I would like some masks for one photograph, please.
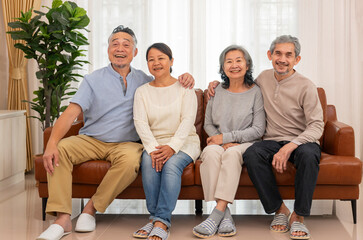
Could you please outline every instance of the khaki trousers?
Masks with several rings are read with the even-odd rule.
[[[141,144],[132,142],[112,143],[106,143],[85,135],[78,135],[63,139],[58,143],[59,159],[59,166],[55,168],[53,175],[48,174],[48,190],[49,196],[46,211],[49,214],[54,215],[58,212],[72,214],[72,176],[73,166],[91,160],[105,160],[110,162],[111,166],[101,182],[92,198],[95,209],[100,212],[104,212],[111,202],[130,184],[135,180],[138,174],[143,146]]]
[[[203,149],[201,156],[202,163],[200,167],[200,171],[205,201],[211,201],[220,199],[232,203],[234,200],[238,186],[243,162],[242,155],[248,147],[252,145],[252,143],[245,143],[231,147],[225,150],[220,145],[210,145]]]

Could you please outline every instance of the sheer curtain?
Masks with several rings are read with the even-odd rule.
[[[139,52],[132,65],[147,72],[145,57],[145,49],[154,42],[165,42],[172,48],[174,55],[174,77],[184,72],[190,72],[196,80],[196,87],[204,89],[211,80],[220,79],[218,73],[218,56],[225,47],[231,44],[239,44],[245,46],[252,56],[255,65],[254,74],[255,78],[264,69],[271,68],[271,64],[266,57],[266,53],[272,40],[278,35],[287,34],[295,35],[300,39],[302,46],[302,61],[297,65],[296,69],[311,79],[316,85],[324,88],[329,102],[337,107],[338,119],[354,127],[356,142],[356,155],[363,159],[362,146],[363,142],[362,109],[363,100],[361,96],[363,88],[362,79],[362,47],[357,42],[363,42],[362,35],[362,0],[306,0],[302,1],[292,0],[201,0],[197,1],[187,0],[170,1],[166,0],[141,0],[127,1],[99,0],[88,2],[88,10],[91,17],[89,54],[92,64],[89,70],[94,70],[107,64],[107,37],[114,27],[120,24],[131,27],[137,35]]]
[[[362,85],[363,69],[362,45],[363,39],[363,2],[360,0],[341,0],[337,1],[323,0],[305,0],[299,2],[299,36],[302,46],[302,59],[299,64],[299,70],[305,75],[311,79],[319,86],[323,87],[326,92],[328,103],[335,104],[339,120],[354,127],[356,146],[356,155],[363,161],[363,152],[362,148],[363,142],[363,96],[363,83]]]
[[[119,1],[107,0],[89,1],[88,8],[91,19],[90,33],[89,37],[91,43],[89,51],[91,62],[90,71],[108,64],[107,51],[107,38],[114,27],[122,24],[133,29],[138,39],[138,45],[139,53],[132,63],[133,66],[148,72],[145,59],[145,52],[148,46],[155,42],[164,42],[171,47],[175,58],[173,68],[174,76],[187,72],[191,73],[196,81],[196,87],[204,89],[211,80],[221,78],[218,74],[218,58],[221,51],[230,44],[239,44],[245,46],[249,51],[256,65],[255,71],[256,75],[263,69],[270,67],[266,54],[270,42],[276,35],[287,34],[296,34],[297,24],[296,14],[297,10],[296,0],[267,1],[263,0],[228,1],[224,0],[201,0],[197,1],[187,0],[172,1],[164,0],[136,0],[132,1],[124,0]]]
[[[356,155],[362,159],[363,129],[362,123],[363,115],[363,99],[361,95],[363,91],[362,77],[363,61],[362,55],[363,47],[357,43],[363,43],[363,0],[306,0],[302,1],[290,0],[179,0],[172,1],[164,0],[100,0],[94,1],[76,0],[77,4],[87,10],[91,20],[89,38],[90,43],[88,57],[91,64],[84,69],[85,74],[108,64],[107,49],[107,39],[113,28],[121,24],[128,26],[134,30],[138,39],[139,53],[131,65],[148,73],[145,58],[145,52],[148,46],[155,42],[165,42],[172,48],[175,60],[173,70],[174,77],[186,71],[192,73],[196,81],[196,87],[204,89],[211,80],[220,78],[218,74],[218,57],[223,48],[230,44],[239,44],[245,46],[251,54],[255,65],[254,75],[255,77],[264,69],[271,68],[271,64],[266,57],[270,42],[277,36],[283,34],[290,34],[299,37],[302,45],[302,61],[297,65],[296,69],[312,80],[316,85],[324,88],[327,94],[328,102],[336,106],[339,119],[353,127],[355,131],[356,145]],[[50,6],[51,0],[43,0],[41,4]]]

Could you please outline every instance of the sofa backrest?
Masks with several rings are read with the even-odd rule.
[[[197,113],[195,123],[196,131],[200,138],[201,142],[201,148],[203,149],[206,145],[206,140],[208,136],[205,132],[203,127],[204,125],[205,112],[206,106],[208,102],[207,93],[207,89],[203,91],[200,89],[195,89],[196,94],[198,103]],[[317,88],[318,93],[321,104],[323,109],[324,125],[327,121],[327,102],[325,92],[323,88]],[[74,130],[79,130],[83,125],[83,112],[77,118],[74,124],[79,125],[79,127],[74,129],[67,133],[65,137],[72,136],[70,135],[75,135],[79,132],[74,132]],[[51,131],[52,127],[45,129],[43,136],[44,140],[44,150],[46,147],[46,145],[50,136]],[[330,106],[333,112],[329,116],[336,119],[334,106]],[[323,137],[321,137],[320,142],[322,146]]]
[[[204,94],[202,90],[200,89],[195,89],[195,91],[197,98],[198,104],[197,113],[196,117],[195,124],[196,131],[199,136],[199,137],[201,140],[201,148],[203,147],[202,144],[202,132],[204,131],[203,127],[204,121],[204,99]]]
[[[327,121],[327,101],[325,92],[323,88],[319,88],[318,86],[317,90],[319,98],[322,108],[323,112],[323,116],[324,124],[325,125]],[[208,89],[204,90],[204,95],[203,100],[204,98],[203,109],[203,124],[204,122],[204,117],[205,111],[208,101],[207,93]],[[202,134],[203,135],[199,135],[201,138],[201,144],[202,148],[206,146],[206,140],[208,136],[203,129]],[[323,142],[323,138],[324,132],[322,136],[320,139],[320,143],[322,146]]]

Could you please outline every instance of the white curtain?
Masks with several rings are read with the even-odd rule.
[[[363,160],[363,123],[363,99],[361,95],[363,91],[362,77],[363,67],[362,48],[363,36],[363,1],[359,0],[213,0],[131,0],[76,0],[77,4],[87,10],[91,20],[89,38],[90,43],[88,57],[91,64],[84,68],[85,74],[108,64],[107,49],[107,39],[113,28],[121,24],[133,29],[138,39],[139,53],[131,65],[148,73],[145,58],[145,52],[148,46],[155,42],[165,42],[172,48],[175,60],[173,70],[174,77],[186,71],[192,73],[196,81],[196,87],[204,89],[209,81],[220,78],[218,74],[218,57],[223,48],[230,44],[239,44],[245,46],[252,56],[255,66],[254,74],[255,78],[264,69],[272,67],[266,56],[270,42],[277,36],[283,34],[289,34],[297,36],[300,40],[302,45],[302,61],[297,65],[297,70],[311,79],[316,85],[324,88],[327,95],[328,103],[336,105],[339,120],[351,125],[355,129],[356,149],[356,155]],[[50,6],[52,0],[43,0],[42,5]]]
[[[263,0],[223,0],[200,0],[196,1],[188,0],[171,1],[167,0],[136,0],[132,1],[124,0],[117,1],[111,0],[100,0],[96,1],[89,1],[88,10],[91,17],[90,36],[91,43],[89,51],[91,62],[90,71],[106,65],[108,61],[107,54],[107,39],[113,28],[121,24],[134,30],[138,40],[139,53],[132,63],[133,66],[148,72],[146,65],[145,54],[147,47],[156,42],[163,42],[169,45],[173,52],[174,58],[173,75],[177,76],[185,72],[190,72],[196,80],[196,87],[204,89],[211,80],[221,78],[218,74],[218,60],[220,52],[230,44],[237,44],[245,46],[250,53],[256,65],[255,76],[263,69],[270,67],[266,54],[267,49],[271,39],[278,35],[285,34],[296,34],[297,26],[296,12],[297,8],[296,0],[267,1]]]
[[[300,39],[302,46],[302,61],[297,65],[297,70],[311,79],[316,85],[325,89],[329,103],[336,106],[339,120],[354,127],[356,142],[356,155],[363,159],[363,154],[361,150],[363,142],[362,109],[362,60],[361,56],[362,48],[357,42],[362,42],[362,16],[362,0],[306,0],[302,1],[290,0],[182,0],[175,1],[161,0],[141,0],[127,1],[100,0],[88,2],[91,19],[90,47],[89,51],[91,64],[89,71],[91,71],[107,64],[107,38],[112,29],[121,24],[128,26],[134,30],[138,39],[139,54],[134,60],[132,65],[147,72],[145,57],[145,51],[153,42],[166,42],[174,52],[174,75],[177,76],[184,72],[190,72],[196,80],[196,87],[204,89],[211,80],[220,79],[218,73],[218,56],[225,47],[231,44],[237,44],[245,46],[252,56],[255,65],[254,74],[255,78],[264,69],[271,68],[271,64],[266,57],[266,53],[272,40],[278,35],[287,34],[295,35]]]
[[[301,41],[302,49],[302,58],[298,67],[299,71],[314,81],[319,86],[323,87],[326,92],[328,104],[335,104],[339,120],[354,127],[356,144],[356,156],[363,160],[363,151],[362,147],[363,143],[363,96],[363,86],[362,82],[363,78],[363,50],[362,46],[363,40],[363,1],[359,0],[305,0],[298,3],[299,20],[298,35]]]

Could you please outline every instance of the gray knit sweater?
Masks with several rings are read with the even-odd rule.
[[[247,91],[242,93],[233,93],[223,88],[222,89],[221,83],[215,90],[215,96],[211,98],[208,102],[205,115],[205,120],[204,129],[209,136],[217,135],[223,133],[223,144],[231,142],[241,143],[254,141],[260,139],[263,135],[265,131],[265,115],[262,95],[259,87],[255,85]]]

